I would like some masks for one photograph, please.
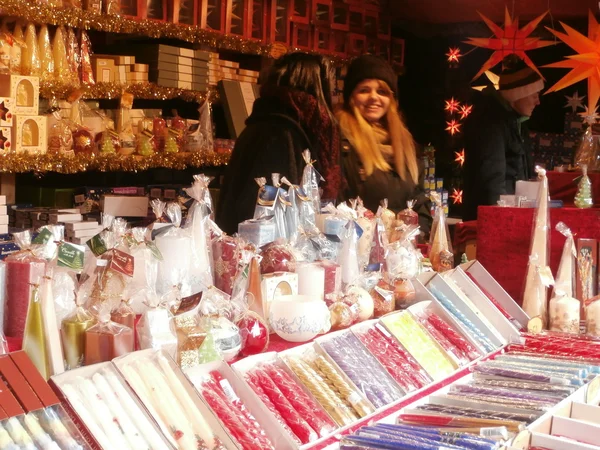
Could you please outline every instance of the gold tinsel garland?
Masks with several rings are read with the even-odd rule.
[[[93,29],[101,31],[145,36],[155,38],[169,38],[208,45],[210,47],[249,54],[268,55],[271,45],[233,35],[228,35],[194,26],[143,19],[139,19],[113,14],[99,14],[76,8],[55,8],[40,3],[35,0],[2,0],[0,7],[0,15],[18,17],[39,24],[61,25],[89,30]]]
[[[271,44],[211,30],[203,29],[199,27],[145,19],[139,19],[113,14],[99,14],[76,8],[55,8],[39,3],[35,0],[1,0],[0,5],[0,16],[10,16],[20,18],[38,24],[62,25],[74,28],[91,29],[107,32],[145,36],[153,38],[170,38],[208,46],[212,48],[265,56],[272,56],[271,51],[276,46],[280,52],[284,47],[286,52],[298,51],[321,54],[317,51],[309,51],[287,46],[281,43]],[[353,58],[347,58],[336,56],[328,56],[332,63],[341,65],[347,63]]]
[[[143,171],[156,168],[163,168],[181,170],[188,168],[197,168],[222,166],[228,163],[231,153],[218,153],[206,151],[202,152],[170,154],[162,153],[146,157],[135,155],[130,156],[93,154],[82,154],[74,156],[67,154],[32,154],[24,152],[0,154],[0,172],[9,173],[16,173],[33,172],[37,173],[54,172],[64,174],[71,174],[88,171],[115,172],[119,171],[130,172]]]
[[[81,86],[84,99],[119,99],[124,90],[132,94],[136,99],[155,100],[166,100],[176,98],[181,98],[186,101],[194,101],[200,103],[204,102],[209,94],[211,101],[218,100],[218,91],[212,87],[203,92],[177,88],[170,88],[157,85],[153,83],[137,83],[125,85],[113,82],[109,83],[102,82],[91,85],[85,85]],[[80,86],[52,80],[41,80],[40,95],[44,98],[49,98],[66,99],[71,92]]]

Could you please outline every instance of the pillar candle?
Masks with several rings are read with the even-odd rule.
[[[373,238],[375,230],[375,221],[366,217],[361,217],[356,221],[362,230],[362,234],[358,241],[358,254],[359,264],[361,268],[366,267],[369,261],[370,253],[373,242]]]
[[[22,338],[24,330],[28,306],[31,295],[31,284],[36,283],[43,277],[45,270],[45,264],[41,261],[31,261],[7,258],[6,261],[6,282],[5,325],[4,330],[6,335],[10,337]]]
[[[580,328],[580,302],[574,298],[566,296],[552,298],[551,302],[550,300],[549,311],[550,330],[562,332],[579,334]]]
[[[191,243],[189,237],[179,234],[166,234],[156,237],[155,242],[163,257],[159,266],[157,286],[159,293],[163,294],[167,292],[174,286],[178,285],[183,282],[189,268],[191,261]],[[183,291],[181,295],[187,295]]]
[[[68,369],[73,369],[81,366],[83,363],[85,348],[85,332],[96,323],[96,319],[86,310],[79,305],[74,312],[63,320],[61,326],[61,334],[66,364]]]
[[[296,272],[298,275],[298,293],[301,295],[305,295],[320,299],[324,299],[325,285],[325,269],[317,264],[306,263],[297,265]]]
[[[87,330],[85,340],[85,365],[89,365],[101,362],[110,361],[115,358],[134,351],[134,337],[132,329],[110,321],[101,322]]]
[[[50,40],[50,37],[47,25],[42,25],[38,37],[38,46],[40,53],[40,57],[41,75],[43,79],[50,79],[54,78],[54,62]]]
[[[596,300],[588,305],[586,309],[586,329],[587,333],[596,336],[600,336],[600,300]]]
[[[360,271],[358,253],[358,234],[356,230],[356,225],[354,221],[350,221],[346,226],[344,237],[342,241],[342,248],[338,257],[341,268],[342,284],[347,285],[353,283],[360,276]]]
[[[326,260],[316,262],[324,269],[324,294],[325,296],[339,292],[341,289],[342,280],[341,277],[341,269],[340,265],[332,261]]]

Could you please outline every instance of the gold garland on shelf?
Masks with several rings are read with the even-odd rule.
[[[144,19],[139,19],[113,14],[98,14],[77,8],[54,8],[33,0],[2,0],[0,7],[0,15],[17,17],[39,24],[63,25],[74,28],[87,29],[93,29],[106,32],[120,33],[145,36],[153,38],[168,38],[206,45],[215,48],[249,54],[268,55],[272,45],[232,35],[228,35],[194,26]]]
[[[111,172],[121,171],[126,172],[135,172],[158,168],[181,170],[188,168],[196,168],[215,167],[227,165],[232,152],[219,153],[204,151],[203,152],[171,154],[165,153],[159,153],[146,157],[137,155],[123,156],[119,155],[85,154],[76,155],[68,154],[32,154],[24,152],[0,154],[0,172],[9,173],[19,173],[32,172],[39,173],[54,172],[64,174],[71,174],[90,171]]]
[[[120,98],[124,90],[133,95],[135,99],[154,100],[165,100],[177,98],[181,98],[186,101],[203,103],[207,96],[213,101],[218,100],[218,91],[213,87],[209,87],[207,91],[198,91],[176,88],[170,88],[157,85],[153,83],[137,83],[124,85],[119,83],[110,82],[110,83],[103,82],[92,85],[86,85],[80,86],[53,80],[42,80],[40,84],[40,93],[41,97],[49,99],[53,98],[62,99],[66,99],[72,91],[81,87],[83,91],[83,99],[116,99]]]

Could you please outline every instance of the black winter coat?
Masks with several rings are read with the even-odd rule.
[[[258,190],[258,186],[254,179],[260,177],[266,177],[270,185],[270,177],[272,173],[279,173],[294,184],[299,184],[305,164],[302,157],[302,151],[312,147],[310,140],[300,125],[294,113],[282,103],[278,103],[272,99],[259,98],[255,101],[252,113],[246,122],[246,127],[237,140],[224,179],[216,212],[216,222],[223,231],[229,234],[237,233],[238,223],[253,217]]]
[[[419,178],[419,185],[416,186],[412,183],[404,180],[393,170],[385,172],[377,169],[368,177],[364,174],[364,170],[359,156],[354,148],[347,139],[342,139],[342,169],[347,185],[341,200],[346,200],[359,197],[363,200],[365,207],[372,211],[376,212],[383,199],[388,199],[388,208],[396,213],[407,208],[407,201],[416,200],[414,211],[418,213],[420,229],[425,235],[429,234],[432,222],[431,212],[431,202],[423,190],[424,170],[420,165]]]
[[[515,193],[516,180],[529,180],[533,173],[531,146],[526,122],[507,104],[493,88],[487,88],[474,103],[473,111],[465,122],[464,133],[465,147],[463,209],[463,220],[475,220],[477,216],[477,206],[482,205],[496,205],[501,195],[511,195]]]

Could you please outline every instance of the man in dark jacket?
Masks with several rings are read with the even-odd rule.
[[[508,55],[503,62],[503,70],[500,76],[498,92],[493,87],[485,88],[478,100],[474,102],[473,111],[466,121],[464,130],[465,148],[464,177],[464,197],[463,220],[476,220],[478,205],[496,205],[501,195],[514,195],[516,180],[529,180],[533,175],[532,151],[526,122],[539,102],[539,93],[543,88],[543,81],[539,74],[529,67],[515,55]]]

